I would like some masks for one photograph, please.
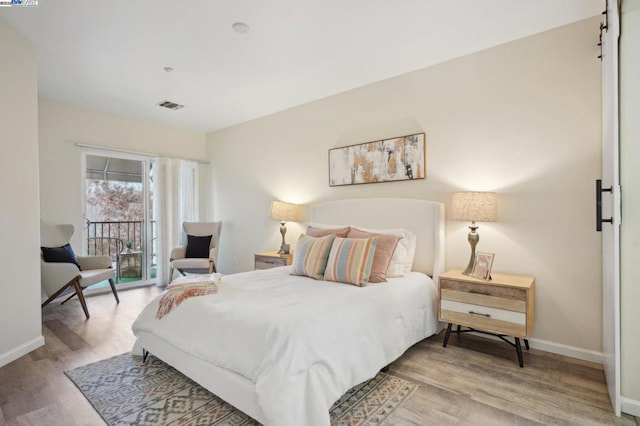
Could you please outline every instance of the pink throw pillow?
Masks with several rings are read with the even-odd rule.
[[[399,241],[402,237],[388,234],[372,233],[362,231],[351,227],[348,233],[348,238],[367,238],[378,237],[378,240],[375,251],[369,279],[369,283],[377,283],[386,282],[387,270],[394,252],[397,246]]]
[[[306,235],[313,237],[323,237],[329,235],[335,235],[341,238],[346,238],[348,233],[349,233],[350,227],[336,228],[331,229],[308,226],[306,230]]]

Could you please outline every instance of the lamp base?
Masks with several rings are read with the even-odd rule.
[[[278,254],[282,255],[285,254],[289,254],[289,249],[290,251],[289,245],[285,243],[285,239],[286,229],[285,222],[281,222],[280,232],[282,237],[281,247],[280,248],[278,252]]]
[[[461,273],[464,275],[471,276],[472,274],[473,269],[475,262],[472,260],[474,255],[472,252],[472,257],[469,262],[467,266],[463,272]]]
[[[468,235],[468,240],[471,247],[471,253],[469,262],[466,268],[462,273],[464,275],[471,275],[473,271],[475,265],[476,253],[476,246],[479,240],[479,235],[476,231],[478,228],[474,220],[469,227],[470,231]]]
[[[280,249],[278,252],[278,253],[281,257],[285,257],[290,255],[290,245],[288,244],[285,244],[281,245]]]

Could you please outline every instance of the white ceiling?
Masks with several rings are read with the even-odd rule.
[[[315,100],[599,14],[605,8],[603,0],[214,0],[40,0],[38,8],[0,8],[0,18],[32,40],[38,48],[39,95],[66,102],[114,113],[157,121],[200,132],[216,130]],[[155,105],[164,99],[186,105],[177,111],[165,110]],[[246,34],[238,34],[231,29],[232,23],[246,22],[252,29]],[[171,74],[162,70],[165,65],[175,68]]]

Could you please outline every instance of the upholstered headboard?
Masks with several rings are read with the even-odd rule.
[[[445,227],[444,204],[428,200],[397,198],[366,198],[364,199],[352,199],[331,201],[315,205],[309,208],[308,219],[310,223],[317,223],[335,225],[349,225],[380,229],[391,228],[404,228],[415,233],[417,238],[413,269],[427,274],[437,280],[438,275],[444,272],[444,255]]]

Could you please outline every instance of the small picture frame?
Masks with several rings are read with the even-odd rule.
[[[475,261],[471,276],[487,280],[491,279],[491,271],[494,258],[495,254],[493,253],[478,252]]]

